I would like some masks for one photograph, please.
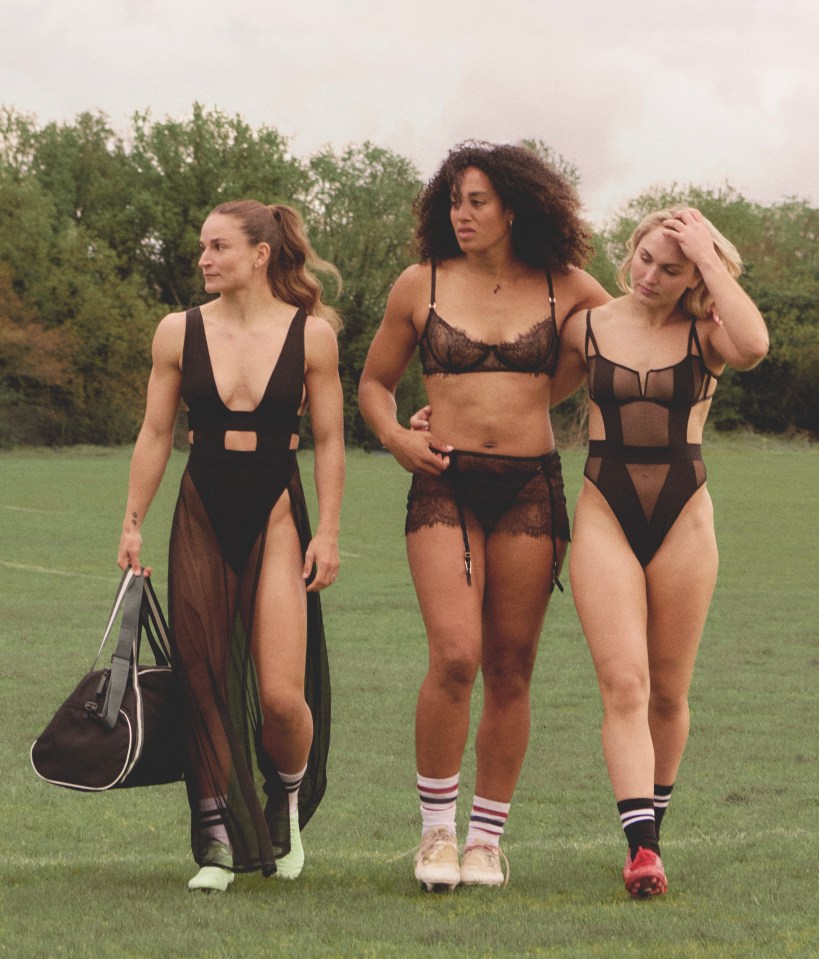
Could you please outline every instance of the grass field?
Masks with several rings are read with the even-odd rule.
[[[351,452],[342,539],[343,567],[338,583],[323,595],[334,690],[334,722],[327,797],[304,835],[308,865],[297,883],[241,876],[226,896],[192,896],[184,887],[193,870],[188,848],[187,809],[181,784],[95,796],[57,789],[38,780],[29,767],[28,747],[64,697],[92,662],[118,577],[114,559],[127,476],[129,450],[20,451],[0,454],[0,756],[3,835],[0,859],[0,956],[12,959],[166,957],[245,959],[249,957],[633,957],[811,957],[819,953],[817,878],[817,674],[819,670],[819,544],[816,497],[819,450],[806,444],[743,437],[712,440],[705,450],[722,558],[719,583],[693,684],[691,740],[663,833],[671,893],[661,901],[635,902],[626,898],[619,875],[624,846],[599,747],[600,705],[594,675],[569,594],[554,597],[534,678],[532,742],[506,831],[512,881],[502,891],[462,890],[450,896],[421,895],[412,878],[412,851],[419,835],[412,735],[414,701],[425,663],[425,642],[405,562],[402,529],[407,477],[389,457]],[[146,525],[143,561],[154,566],[157,589],[164,598],[167,532],[184,457],[176,453]],[[570,450],[563,457],[570,503],[579,485],[584,454]],[[459,820],[467,816],[473,778],[472,754],[467,752]],[[305,486],[310,486],[310,456],[303,455]]]

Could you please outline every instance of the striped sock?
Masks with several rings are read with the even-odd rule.
[[[460,773],[444,779],[437,779],[424,777],[417,773],[417,787],[419,795],[422,820],[422,834],[436,827],[445,826],[455,835],[456,831],[455,817]]]
[[[618,802],[617,806],[623,828],[628,841],[632,859],[636,857],[639,847],[651,850],[659,855],[659,845],[657,841],[653,802],[653,798],[632,798]]]
[[[655,784],[654,787],[654,805],[656,828],[657,837],[659,840],[660,828],[661,824],[669,803],[674,784],[668,786]]]
[[[229,847],[230,843],[225,823],[225,797],[209,797],[199,801],[199,814],[198,821],[199,831],[204,840],[217,841]]]
[[[298,808],[298,795],[299,789],[307,769],[306,765],[299,773],[291,774],[287,774],[279,772],[279,777],[283,784],[288,795],[289,813],[297,812]]]
[[[466,846],[479,845],[498,846],[506,824],[511,804],[485,799],[476,795],[473,800]]]

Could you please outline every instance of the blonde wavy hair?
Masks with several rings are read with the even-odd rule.
[[[342,278],[337,268],[331,263],[319,257],[308,240],[303,219],[296,209],[284,204],[266,205],[252,199],[225,202],[214,208],[211,213],[234,217],[238,220],[244,233],[251,244],[268,243],[271,251],[267,269],[267,279],[273,295],[284,302],[303,308],[307,313],[324,318],[337,333],[342,327],[342,321],[338,312],[322,300],[323,286],[317,274],[329,275],[335,280],[338,294],[342,288]]]
[[[618,286],[624,293],[631,293],[633,289],[630,280],[631,267],[636,250],[642,240],[649,232],[661,226],[664,220],[673,218],[688,207],[676,206],[671,208],[656,211],[648,214],[637,225],[628,242],[626,255],[620,265],[617,275]],[[688,315],[697,319],[704,319],[710,316],[714,302],[698,270],[696,272],[697,282],[695,286],[684,293],[680,300],[680,307]],[[736,248],[725,236],[721,234],[707,218],[703,217],[714,243],[715,250],[731,276],[737,278],[743,270],[742,258]]]

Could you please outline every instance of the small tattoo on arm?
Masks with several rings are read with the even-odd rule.
[[[131,515],[131,522],[133,526],[137,526],[138,520],[138,513],[134,510]]]

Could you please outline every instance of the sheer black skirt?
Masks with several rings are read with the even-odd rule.
[[[169,613],[172,641],[185,704],[188,763],[186,782],[191,813],[191,840],[194,859],[201,865],[209,837],[203,830],[217,822],[223,823],[229,836],[235,871],[276,872],[275,860],[290,851],[288,798],[277,772],[261,743],[262,716],[251,649],[255,601],[270,510],[287,489],[303,554],[312,536],[294,451],[270,456],[225,450],[209,455],[194,454],[194,447],[181,483],[170,543],[169,582]],[[305,697],[313,717],[314,733],[306,774],[299,792],[299,824],[305,826],[325,793],[330,724],[330,691],[329,672],[319,596],[310,592],[307,596],[307,648],[305,670]],[[202,806],[217,808],[203,815]]]

